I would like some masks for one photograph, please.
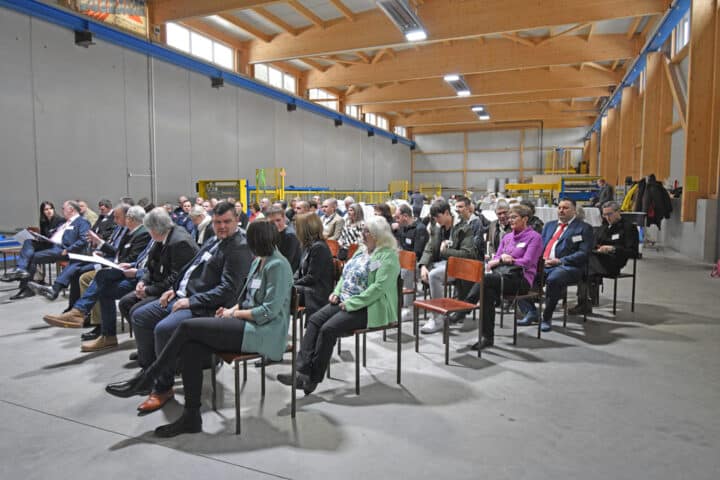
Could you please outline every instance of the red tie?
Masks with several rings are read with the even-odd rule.
[[[547,259],[550,258],[551,253],[553,248],[557,241],[562,235],[564,231],[568,224],[561,223],[559,229],[555,233],[548,243],[545,249],[544,253],[543,258]]]

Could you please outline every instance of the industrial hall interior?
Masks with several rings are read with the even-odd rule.
[[[720,0],[0,0],[0,197],[5,207],[0,214],[0,479],[190,478],[301,479],[317,478],[717,480],[720,476],[720,51]]]

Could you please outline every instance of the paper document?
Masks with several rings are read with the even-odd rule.
[[[27,229],[25,229],[15,234],[13,238],[20,243],[21,243],[28,239],[33,240],[43,240],[51,243],[50,239],[42,235]]]
[[[120,270],[125,270],[117,264],[105,258],[97,256],[92,256],[70,253],[68,255],[71,260],[76,260],[91,263],[95,263]]]

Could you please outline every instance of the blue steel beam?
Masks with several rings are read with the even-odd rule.
[[[222,78],[227,83],[286,104],[293,104],[299,108],[332,120],[340,120],[345,124],[403,144],[414,149],[416,143],[406,138],[376,127],[339,112],[328,109],[305,99],[286,93],[254,80],[236,73],[227,71],[161,45],[153,43],[141,37],[121,31],[112,27],[63,9],[34,0],[0,0],[0,6],[72,30],[88,30],[97,38],[206,76]]]
[[[627,71],[625,76],[620,84],[613,93],[601,111],[593,125],[587,134],[585,139],[589,139],[592,132],[601,130],[601,119],[606,116],[609,109],[615,107],[620,103],[623,89],[633,85],[645,68],[648,54],[654,52],[661,50],[664,44],[671,34],[674,29],[688,11],[690,7],[691,0],[675,0],[664,16],[654,33],[649,37],[639,55],[634,61],[632,65]]]

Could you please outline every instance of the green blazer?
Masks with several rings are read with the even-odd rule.
[[[368,311],[368,318],[367,327],[371,328],[383,326],[397,321],[398,296],[397,287],[397,281],[400,271],[399,258],[396,248],[377,248],[372,254],[370,262],[370,271],[368,281],[368,287],[361,293],[352,297],[345,302],[346,311],[355,311],[367,307]],[[343,276],[335,288],[334,294],[339,296],[342,289]],[[363,254],[357,251],[356,255]]]
[[[241,290],[238,302],[241,309],[249,285],[255,277],[260,279],[260,284],[253,296],[253,306],[251,310],[253,321],[246,321],[245,326],[241,351],[250,353],[254,352],[262,354],[273,360],[281,360],[287,344],[287,334],[289,325],[291,294],[293,283],[293,275],[290,265],[286,259],[276,248],[274,253],[267,258],[262,272],[257,272],[261,260],[257,257],[251,265],[245,286]]]

